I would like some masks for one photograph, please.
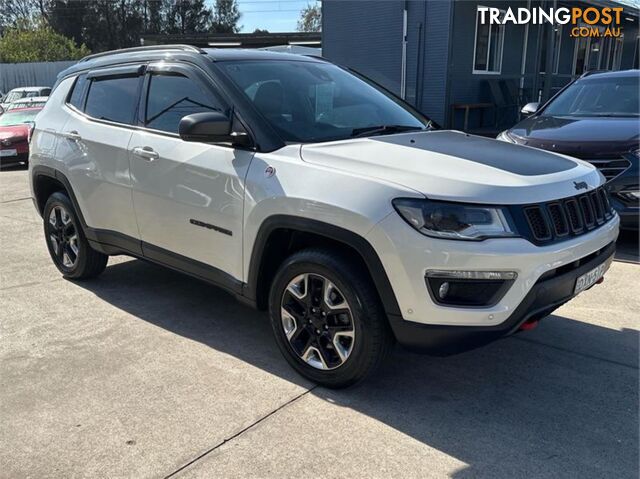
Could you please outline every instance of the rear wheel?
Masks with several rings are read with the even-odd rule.
[[[366,272],[356,264],[333,252],[315,249],[298,252],[285,261],[275,276],[270,295],[270,314],[272,326],[278,345],[290,364],[304,376],[322,385],[335,388],[348,386],[365,378],[379,366],[392,344],[392,336],[374,288]]]
[[[108,260],[108,256],[92,249],[85,237],[72,204],[67,195],[62,192],[56,192],[51,195],[47,201],[44,210],[44,233],[50,255],[54,263],[64,276],[71,279],[82,279],[94,277],[100,274],[105,268]]]

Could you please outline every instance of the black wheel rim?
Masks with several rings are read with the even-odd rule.
[[[79,255],[78,234],[77,229],[69,212],[64,207],[56,205],[51,209],[48,220],[48,236],[54,256],[59,264],[68,269],[72,269],[77,263]]]
[[[308,273],[299,275],[292,279],[283,292],[281,306],[281,323],[286,337],[292,349],[302,361],[317,369],[324,370],[336,369],[344,364],[352,353],[355,342],[355,329],[351,309],[345,297],[336,285],[322,275]]]

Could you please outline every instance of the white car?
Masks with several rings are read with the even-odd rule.
[[[40,108],[44,106],[48,99],[48,97],[44,96],[42,97],[33,97],[23,98],[19,100],[15,101],[11,103],[5,108],[5,112],[10,111],[14,109],[29,108]]]
[[[108,255],[124,254],[143,258],[215,284],[251,306],[269,310],[276,341],[289,363],[307,378],[330,387],[345,387],[369,375],[380,363],[395,340],[408,347],[438,354],[451,354],[473,348],[529,327],[581,292],[601,280],[612,259],[620,221],[609,204],[602,175],[588,163],[544,151],[451,131],[436,130],[430,121],[401,100],[366,79],[321,59],[272,52],[200,49],[183,45],[137,48],[88,57],[61,74],[52,95],[36,121],[29,164],[33,199],[44,220],[45,239],[54,262],[65,277],[78,280],[98,275],[106,267]]]
[[[48,97],[52,89],[49,87],[40,86],[42,87],[23,87],[10,90],[0,101],[0,109],[6,110],[9,105],[14,102],[25,98],[40,97]]]

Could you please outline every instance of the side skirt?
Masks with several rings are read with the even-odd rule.
[[[245,304],[254,305],[252,301],[242,297],[244,283],[225,272],[212,266],[175,253],[159,247],[116,232],[90,228],[85,228],[85,234],[91,246],[95,249],[107,255],[125,254],[163,266],[178,272],[183,273],[221,288],[234,295]]]

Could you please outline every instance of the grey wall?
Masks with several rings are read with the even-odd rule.
[[[56,62],[22,63],[14,64],[0,63],[0,91],[5,93],[14,88],[29,86],[53,86],[59,73],[68,67],[76,63],[76,61],[62,61]]]
[[[338,64],[352,68],[369,77],[397,94],[400,90],[402,39],[402,19],[403,3],[399,1],[380,1],[326,0],[322,2],[323,16],[322,48],[324,57]]]

